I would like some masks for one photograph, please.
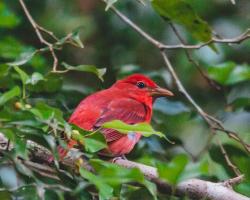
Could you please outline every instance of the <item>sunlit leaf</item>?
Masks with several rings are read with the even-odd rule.
[[[156,135],[160,137],[166,138],[166,136],[162,133],[158,131],[155,131],[150,124],[146,123],[141,123],[130,125],[123,122],[119,120],[112,120],[114,121],[107,122],[102,125],[103,128],[108,128],[116,130],[120,132],[120,133],[127,134],[133,134],[136,132],[140,133],[141,134],[146,137],[153,136],[151,135]]]
[[[106,68],[101,68],[99,70],[96,66],[92,65],[83,65],[73,66],[69,65],[66,63],[62,63],[63,66],[68,70],[76,71],[87,72],[94,73],[99,79],[103,81],[103,76],[106,72]]]
[[[14,87],[10,90],[4,93],[0,96],[0,106],[4,105],[5,103],[15,97],[20,95],[20,88],[17,86]]]

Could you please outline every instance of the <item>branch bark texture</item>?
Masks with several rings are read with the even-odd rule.
[[[166,194],[181,197],[187,196],[192,199],[197,200],[205,199],[210,200],[250,200],[249,198],[236,192],[231,187],[241,182],[244,176],[239,176],[235,178],[230,179],[223,182],[216,183],[204,180],[196,179],[190,179],[182,182],[175,186],[168,183],[164,180],[160,179],[156,168],[139,163],[127,160],[121,158],[117,158],[112,160],[114,164],[127,168],[138,168],[144,175],[148,180],[156,184],[157,187],[160,192]],[[56,170],[49,165],[41,164],[29,161],[23,161],[22,159],[23,164],[35,172],[43,176],[57,180],[61,179],[56,175]],[[34,160],[39,160],[39,163],[43,162],[47,163],[48,159],[51,155],[49,151],[45,148],[31,141],[28,141],[28,147],[31,153],[31,158]],[[79,156],[72,156],[76,154],[75,149],[71,149],[68,155],[65,159],[61,161],[62,165],[73,168],[77,167],[73,164],[79,159]],[[3,134],[0,134],[0,151],[6,151],[6,147],[8,143],[8,141]],[[89,165],[85,163],[83,167],[87,169],[87,170],[91,170]],[[11,144],[9,148],[14,148]]]

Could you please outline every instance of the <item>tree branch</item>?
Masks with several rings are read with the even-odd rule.
[[[186,56],[190,63],[192,63],[196,68],[204,79],[206,80],[209,85],[217,90],[221,90],[221,87],[217,84],[216,83],[216,82],[209,78],[207,74],[204,72],[203,71],[201,67],[199,62],[193,59],[192,55],[192,51],[191,53],[190,49],[184,49]],[[183,39],[181,35],[178,31],[174,24],[171,21],[169,24],[176,36],[182,44],[186,44],[185,40]]]
[[[222,144],[219,140],[218,138],[217,141],[217,142],[220,148],[221,152],[223,155],[227,164],[237,176],[240,176],[241,174],[240,170],[236,167],[237,166],[233,164],[228,155],[225,149]]]
[[[233,38],[228,38],[230,39],[212,37],[212,39],[204,43],[195,45],[178,44],[174,45],[167,45],[161,42],[154,38],[150,35],[144,31],[137,25],[124,15],[118,10],[113,6],[110,6],[110,9],[120,18],[132,28],[142,36],[146,39],[152,44],[158,48],[163,49],[199,49],[203,47],[207,46],[212,43],[220,43],[231,44],[235,43],[238,44],[249,38],[250,38],[250,28],[249,28],[241,34],[240,35]],[[107,1],[103,0],[102,1],[106,3],[106,2]]]
[[[184,49],[198,49],[204,46],[206,46],[212,43],[225,43],[229,44],[234,43],[239,43],[249,38],[250,38],[250,29],[248,29],[243,33],[239,36],[231,39],[221,39],[213,38],[209,41],[203,44],[199,45],[187,45],[183,44],[177,45],[166,45],[157,40],[144,31],[137,25],[113,6],[110,6],[110,9],[120,18],[126,23],[134,30],[139,33],[142,37],[159,49],[164,61],[167,68],[174,80],[178,89],[187,99],[194,107],[200,115],[207,123],[212,131],[219,130],[227,134],[231,138],[240,143],[245,149],[250,154],[250,145],[245,143],[237,134],[232,131],[225,129],[221,121],[212,116],[208,114],[200,107],[186,90],[179,78],[172,65],[168,58],[167,53],[164,51],[167,49],[175,49],[179,48]],[[102,0],[102,1],[106,3],[106,1]]]
[[[48,34],[53,38],[58,41],[57,37],[50,31],[49,31],[42,27],[38,25],[32,17],[28,10],[26,5],[25,4],[23,0],[19,0],[19,2],[21,5],[24,11],[26,16],[31,24],[35,31],[37,36],[42,44],[45,44],[49,49],[53,58],[53,70],[54,72],[57,71],[58,59],[55,53],[53,46],[53,44],[49,42],[43,37],[41,32],[39,31],[42,31]]]
[[[159,191],[165,194],[183,197],[187,196],[192,199],[196,199],[223,200],[249,200],[249,198],[233,191],[232,186],[240,183],[243,179],[243,175],[227,180],[223,182],[216,183],[208,181],[197,179],[192,179],[184,181],[175,186],[168,183],[164,180],[160,179],[156,168],[142,164],[120,158],[116,158],[111,161],[120,166],[127,168],[138,168],[144,175],[148,180],[156,184]],[[34,163],[36,162],[19,159],[24,165],[33,171],[43,176],[56,180],[60,180],[55,169],[47,165],[48,159],[51,155],[49,151],[45,148],[29,140],[27,146],[31,153],[31,160],[38,160],[44,164]],[[75,151],[79,150],[71,149],[67,157],[63,160],[61,162],[62,165],[69,167],[73,169],[78,167],[74,163],[80,158],[78,153],[78,156],[72,156],[77,155]],[[3,136],[5,135],[0,134],[0,142],[1,140],[0,151],[2,152],[6,151],[6,147],[8,140]],[[88,170],[92,170],[86,162],[81,166]],[[69,189],[62,186],[63,191],[68,191]],[[10,145],[10,148],[13,148],[13,145]],[[45,185],[44,187],[49,187],[49,185]],[[56,185],[52,187],[59,187]]]

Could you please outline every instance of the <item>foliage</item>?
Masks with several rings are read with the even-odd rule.
[[[189,1],[185,0],[175,1],[154,0],[150,3],[140,4],[136,1],[121,1],[109,0],[105,11],[105,6],[95,1],[25,1],[31,14],[38,24],[48,29],[58,36],[58,41],[54,41],[50,34],[42,33],[52,43],[59,60],[57,73],[52,71],[53,60],[48,47],[40,43],[34,30],[25,15],[18,1],[0,1],[0,132],[13,143],[15,148],[1,155],[0,176],[0,199],[91,199],[98,196],[102,199],[118,198],[123,199],[163,199],[170,198],[157,193],[155,185],[147,181],[138,169],[130,170],[102,161],[96,153],[107,146],[103,136],[98,130],[93,133],[67,123],[68,118],[81,99],[93,92],[109,86],[115,81],[116,77],[122,77],[137,72],[143,73],[153,78],[159,85],[174,88],[172,80],[157,52],[152,47],[109,11],[113,4],[129,17],[153,35],[168,44],[179,43],[165,21],[175,23],[186,41],[194,44],[211,40],[214,29],[224,37],[233,37],[247,29],[249,12],[245,9],[250,3],[245,1],[239,2],[234,6],[228,1],[203,2],[196,0]],[[211,140],[211,146],[207,147],[210,132],[204,122],[191,106],[175,91],[176,97],[170,100],[161,99],[155,102],[152,124],[127,125],[119,121],[110,122],[103,125],[124,132],[139,131],[145,136],[128,157],[134,160],[157,167],[161,178],[173,184],[177,184],[183,180],[196,177],[210,180],[219,181],[235,176],[222,154],[215,139],[221,140],[229,157],[239,170],[246,175],[245,181],[234,188],[240,193],[250,196],[249,155],[243,147],[220,132]],[[227,128],[236,131],[246,143],[250,144],[250,95],[249,90],[250,74],[249,67],[250,59],[249,55],[250,47],[249,39],[236,46],[220,45],[209,46],[217,49],[217,53],[206,47],[196,51],[194,56],[201,64],[201,69],[222,88],[219,92],[211,88],[186,58],[182,50],[170,51],[171,59],[181,79],[197,102],[213,115],[219,117]],[[68,169],[56,170],[62,181],[45,178],[21,163],[18,159],[29,160],[29,150],[27,146],[27,140],[33,141],[49,149],[55,158],[55,169],[58,169],[58,159],[57,144],[66,147],[65,141],[60,137],[63,132],[67,138],[73,137],[84,147],[83,152],[98,173],[94,174],[82,168],[76,173]],[[170,137],[176,144],[170,144],[159,137]],[[130,182],[138,182],[138,186],[129,185]]]

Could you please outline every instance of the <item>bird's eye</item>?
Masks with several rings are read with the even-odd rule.
[[[146,85],[142,82],[137,82],[137,87],[140,88],[144,88],[145,86]]]

